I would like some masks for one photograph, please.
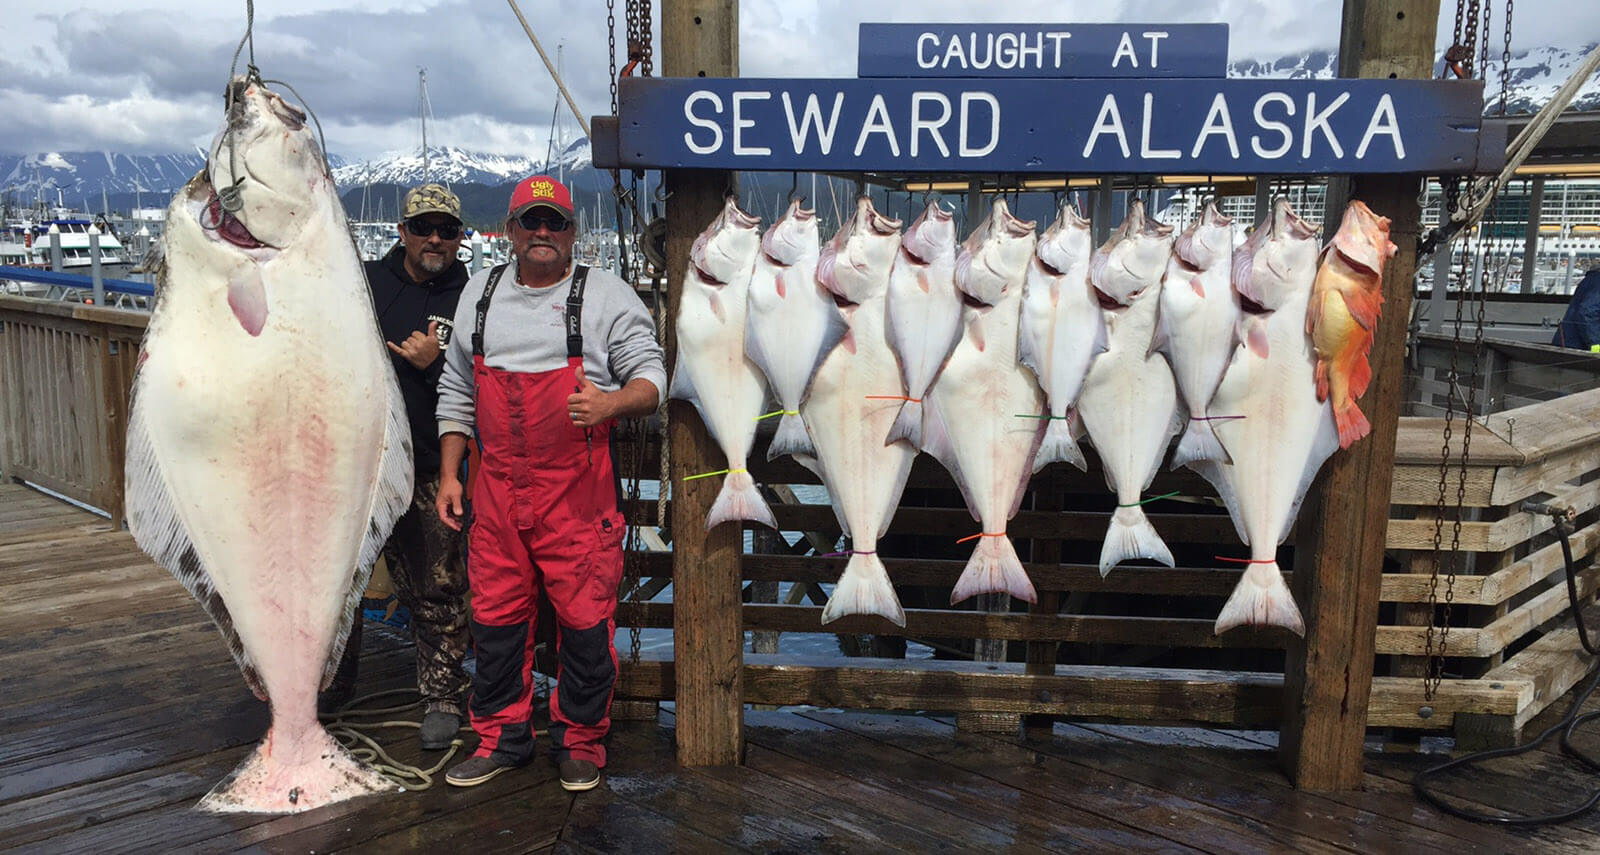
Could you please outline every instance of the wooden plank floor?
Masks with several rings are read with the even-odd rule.
[[[216,817],[193,812],[190,807],[240,760],[265,731],[266,711],[249,694],[213,628],[181,588],[104,520],[17,485],[0,485],[0,756],[0,849],[33,852],[411,852],[447,846],[461,852],[1294,852],[1579,853],[1600,851],[1600,817],[1533,831],[1482,826],[1440,815],[1412,798],[1409,777],[1439,755],[1371,753],[1363,791],[1323,795],[1294,792],[1275,768],[1274,733],[1065,724],[1021,741],[958,733],[949,718],[815,710],[748,712],[746,765],[727,769],[682,769],[674,762],[672,713],[614,728],[606,787],[573,798],[560,790],[548,759],[468,791],[445,787],[353,802],[290,817]],[[1541,810],[1582,801],[1597,780],[1545,749],[1462,781],[1456,789],[1470,801]],[[411,678],[411,649],[397,634],[374,627],[363,652],[361,692],[403,687]],[[384,741],[401,761],[425,760],[407,731],[390,731]]]

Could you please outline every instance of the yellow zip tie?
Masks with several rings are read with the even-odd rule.
[[[799,411],[779,410],[756,417],[756,421],[764,420],[775,416],[786,415],[799,415]]]
[[[727,469],[688,476],[686,476],[681,480],[688,481],[738,472],[744,472],[748,469],[744,467]]]

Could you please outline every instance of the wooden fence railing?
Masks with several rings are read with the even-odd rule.
[[[120,525],[123,507],[123,457],[129,388],[148,314],[0,294],[0,474],[29,481],[105,511]]]
[[[1285,633],[1275,630],[1211,634],[1212,619],[1241,571],[1220,565],[1213,556],[1242,554],[1232,527],[1206,483],[1186,472],[1162,472],[1148,494],[1180,494],[1147,506],[1153,523],[1173,549],[1178,568],[1124,566],[1102,579],[1094,566],[1113,501],[1094,466],[1087,475],[1059,465],[1038,476],[1010,528],[1040,595],[1040,605],[997,612],[948,607],[947,595],[970,549],[954,540],[976,530],[947,474],[925,456],[917,461],[901,508],[879,548],[907,606],[904,630],[867,616],[820,625],[823,588],[837,578],[844,560],[816,556],[831,550],[840,532],[828,505],[795,503],[787,485],[816,484],[812,474],[789,461],[751,464],[759,479],[774,486],[775,516],[784,530],[808,533],[793,546],[777,538],[756,541],[772,552],[744,555],[742,625],[765,643],[786,633],[836,633],[850,652],[877,652],[854,658],[751,653],[744,658],[747,703],[955,711],[969,724],[1010,729],[1027,714],[1270,727],[1279,721]],[[1433,542],[1439,506],[1444,419],[1428,416],[1402,417],[1398,434],[1369,725],[1440,731],[1497,744],[1516,740],[1524,723],[1581,679],[1589,664],[1568,627],[1562,561],[1549,516],[1522,507],[1529,499],[1571,507],[1578,523],[1570,544],[1581,568],[1600,546],[1600,357],[1538,346],[1490,343],[1507,392],[1492,398],[1533,402],[1474,420],[1467,468],[1447,468],[1438,588],[1435,583]],[[0,295],[0,470],[122,516],[122,454],[128,387],[147,315]],[[651,702],[674,697],[673,662],[648,656],[622,674],[619,699]],[[671,628],[672,602],[623,603],[619,624]],[[1424,337],[1413,350],[1412,369],[1448,368],[1447,340]],[[643,571],[659,591],[673,576],[670,552],[647,554]],[[1447,675],[1433,698],[1425,698],[1422,676],[1442,646]],[[954,659],[902,660],[903,637],[926,642]],[[646,501],[628,509],[631,520],[655,533],[657,504]],[[1586,601],[1600,588],[1600,569],[1590,566],[1579,577]],[[1451,603],[1449,636],[1429,629],[1443,614],[1429,599]],[[1005,654],[991,662],[969,658],[981,641]],[[1463,444],[1465,420],[1452,420],[1451,448]],[[1292,567],[1293,538],[1280,553],[1280,564]],[[1454,528],[1457,490],[1464,510],[1458,537]],[[786,602],[775,601],[780,582],[792,582]],[[1535,401],[1539,388],[1569,392]],[[653,447],[643,477],[656,477]],[[1462,550],[1453,562],[1447,552],[1454,539]]]

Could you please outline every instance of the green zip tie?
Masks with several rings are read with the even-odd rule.
[[[1181,491],[1175,491],[1165,494],[1155,496],[1132,503],[1128,504],[1118,504],[1117,507],[1131,507],[1138,506],[1155,501],[1180,495]]]
[[[682,480],[686,482],[693,480],[711,477],[738,472],[744,472],[748,470],[744,467],[727,469],[688,476],[685,476]]]

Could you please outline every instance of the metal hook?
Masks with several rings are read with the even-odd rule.
[[[798,171],[791,171],[792,178],[791,185],[787,195],[786,200],[791,202],[796,199],[798,188]]]

